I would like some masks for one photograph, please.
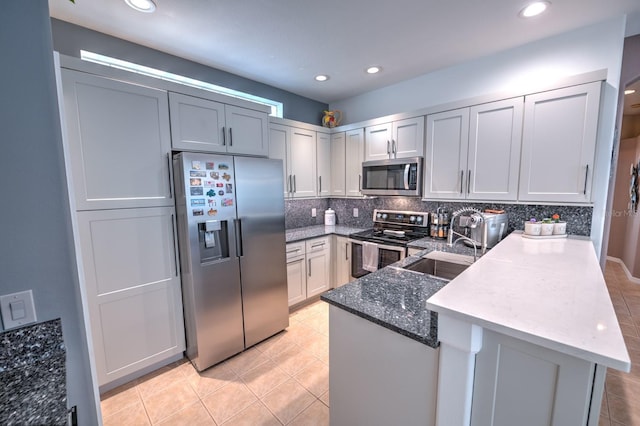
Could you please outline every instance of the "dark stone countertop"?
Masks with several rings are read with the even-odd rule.
[[[473,249],[459,243],[452,247],[448,247],[445,241],[426,238],[409,245],[423,250],[398,262],[323,294],[321,300],[391,330],[434,348],[438,346],[437,329],[437,313],[431,311],[426,308],[426,300],[446,285],[449,281],[400,268],[418,261],[423,256],[433,251],[442,251],[473,256]]]
[[[341,236],[349,236],[349,234],[362,231],[365,229],[338,225],[331,226],[319,225],[300,228],[290,229],[286,231],[286,242],[289,243],[333,234]]]

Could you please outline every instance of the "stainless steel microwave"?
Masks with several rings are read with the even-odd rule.
[[[390,195],[413,196],[421,196],[422,188],[422,171],[423,161],[422,157],[405,158],[369,161],[362,163],[362,193],[366,195]]]

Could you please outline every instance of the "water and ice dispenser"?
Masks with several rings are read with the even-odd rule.
[[[209,220],[204,222],[198,223],[198,234],[200,253],[200,261],[203,263],[214,261],[229,257],[228,231],[227,233],[228,224],[226,220],[222,221],[216,220]]]

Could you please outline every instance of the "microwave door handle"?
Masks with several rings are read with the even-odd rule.
[[[404,186],[405,190],[409,190],[410,189],[409,184],[409,179],[410,167],[411,165],[410,164],[406,164],[405,166],[404,177]]]

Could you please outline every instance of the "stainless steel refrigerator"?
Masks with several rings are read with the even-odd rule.
[[[173,157],[178,221],[178,231],[188,357],[199,372],[267,338],[288,327],[288,302],[287,297],[282,160],[181,152]]]

